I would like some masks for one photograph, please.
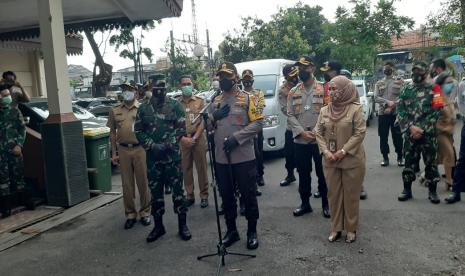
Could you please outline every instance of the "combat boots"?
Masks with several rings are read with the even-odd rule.
[[[186,213],[180,213],[182,214],[178,214],[178,225],[179,229],[178,233],[181,238],[181,239],[186,241],[191,239],[191,237],[192,237],[186,222],[187,217]]]
[[[161,215],[157,215],[155,216],[154,217],[154,223],[155,225],[153,230],[151,231],[146,240],[148,243],[153,242],[155,241],[166,233],[165,226],[164,228],[162,217]]]
[[[257,236],[257,232],[256,228],[257,224],[257,220],[248,220],[247,242],[247,248],[251,250],[257,249],[259,245],[258,239]]]
[[[398,196],[398,200],[402,202],[413,198],[412,193],[411,186],[412,188],[412,183],[410,182],[406,183],[405,181],[404,183],[404,189],[400,195]]]
[[[428,198],[429,199],[431,203],[435,204],[439,204],[440,203],[440,199],[438,195],[436,190],[437,188],[437,183],[435,182],[430,182],[428,186],[429,191]]]

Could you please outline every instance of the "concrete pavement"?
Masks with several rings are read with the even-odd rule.
[[[368,129],[365,145],[367,154],[367,170],[365,185],[368,192],[368,200],[361,202],[360,228],[357,242],[349,245],[343,242],[331,244],[327,242],[330,221],[322,217],[320,200],[311,198],[314,213],[298,218],[292,217],[292,211],[300,203],[296,183],[288,187],[278,187],[285,171],[283,158],[270,158],[266,160],[265,177],[267,185],[262,188],[263,196],[259,198],[260,218],[258,227],[260,242],[259,250],[253,251],[258,257],[254,259],[231,256],[226,257],[225,275],[465,275],[465,201],[451,206],[445,204],[433,205],[427,201],[427,189],[414,184],[414,200],[404,203],[397,202],[397,196],[401,189],[401,169],[394,165],[384,169],[379,166],[380,158],[376,118]],[[171,199],[168,195],[165,219],[167,234],[155,243],[147,244],[144,239],[151,229],[138,224],[134,229],[128,231],[123,229],[124,218],[121,200],[80,217],[15,247],[0,253],[0,275],[215,275],[217,258],[196,261],[198,255],[215,251],[217,237],[212,196],[209,209],[200,209],[198,200],[188,213],[188,221],[193,237],[189,242],[181,241],[177,236],[177,221],[172,209]],[[243,217],[237,220],[242,240],[232,247],[231,251],[245,252],[246,222]],[[446,194],[443,182],[439,189],[442,200]],[[461,125],[456,126],[458,134]]]

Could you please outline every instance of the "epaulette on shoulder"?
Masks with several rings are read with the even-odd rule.
[[[361,103],[359,102],[355,102],[357,101],[353,102],[352,104],[357,105],[361,105]]]
[[[201,97],[197,95],[194,95],[194,99],[195,98],[203,100],[204,98]]]

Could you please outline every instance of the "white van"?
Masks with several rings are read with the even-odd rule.
[[[285,132],[287,123],[287,119],[280,109],[278,97],[280,87],[284,81],[284,77],[282,73],[283,67],[288,64],[294,64],[295,61],[280,59],[271,59],[267,60],[260,60],[235,64],[240,76],[244,70],[249,69],[253,71],[254,75],[254,88],[262,90],[264,92],[266,105],[264,112],[264,125],[263,129],[264,143],[263,151],[278,151],[284,149],[285,139]]]

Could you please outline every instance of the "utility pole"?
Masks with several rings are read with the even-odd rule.
[[[170,56],[170,60],[173,68],[172,72],[175,71],[176,67],[175,60],[175,50],[174,37],[173,30],[171,30],[170,33],[171,51]],[[174,81],[172,77],[170,76],[171,82],[171,84],[174,88]]]
[[[193,37],[193,41],[194,45],[197,45],[198,43],[198,32],[197,28],[196,13],[195,1],[193,0],[191,0],[192,18],[192,25]]]
[[[212,50],[210,46],[209,32],[208,28],[206,31],[207,47],[208,65],[209,63],[210,75],[214,74],[213,73],[214,67],[214,63],[213,59]]]

